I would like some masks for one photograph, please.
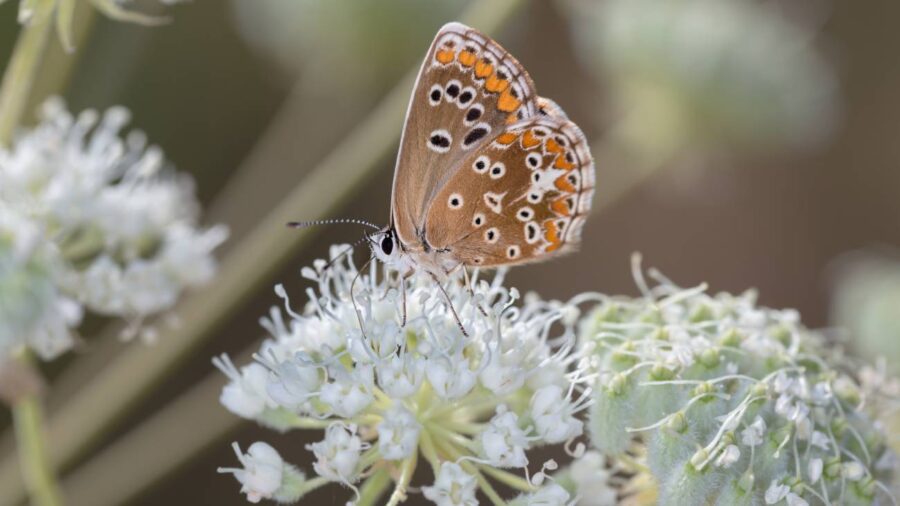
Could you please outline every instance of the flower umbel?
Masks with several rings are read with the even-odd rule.
[[[123,316],[131,322],[130,333],[141,330],[144,337],[153,337],[153,330],[139,325],[144,317],[168,310],[184,290],[210,280],[216,267],[211,252],[228,234],[222,225],[203,230],[197,227],[198,206],[194,198],[191,180],[166,168],[161,150],[148,146],[141,132],[119,135],[130,117],[124,108],[112,108],[102,115],[88,109],[76,117],[67,112],[61,100],[53,99],[43,105],[39,126],[18,136],[10,149],[0,149],[0,300],[5,301],[0,312],[0,356],[26,344],[47,359],[69,348],[75,342],[70,330],[79,323],[83,308],[107,316]],[[2,312],[13,307],[11,319]],[[27,310],[15,309],[25,303]]]
[[[649,272],[658,284],[649,288],[635,259],[635,278],[644,296],[637,298],[598,297],[599,305],[581,322],[580,337],[582,352],[600,379],[590,417],[591,438],[596,448],[613,457],[634,453],[641,455],[636,471],[649,470],[658,484],[660,497],[677,504],[753,504],[763,497],[767,504],[868,504],[889,493],[886,485],[893,471],[877,464],[891,454],[874,410],[884,402],[865,402],[864,391],[850,375],[850,363],[818,334],[802,326],[796,311],[757,307],[755,293],[707,295],[705,286],[682,289],[654,270]]]
[[[326,268],[323,260],[303,270],[303,275],[318,285],[318,293],[308,289],[309,301],[301,312],[293,309],[284,290],[279,286],[275,291],[284,301],[284,309],[274,308],[262,324],[272,335],[262,345],[255,362],[239,370],[223,356],[214,361],[232,380],[223,391],[221,402],[232,412],[278,430],[325,429],[323,440],[306,446],[315,458],[313,469],[320,478],[369,494],[366,478],[386,469],[396,484],[388,502],[395,505],[407,496],[420,454],[435,476],[434,484],[421,489],[426,498],[438,504],[476,504],[475,490],[500,500],[488,477],[527,494],[559,496],[558,492],[540,490],[518,473],[527,474],[528,450],[543,445],[565,443],[581,436],[583,427],[576,416],[587,407],[590,392],[571,352],[574,346],[574,318],[563,322],[566,305],[529,297],[520,305],[518,291],[502,287],[502,272],[492,280],[476,282],[473,296],[457,278],[446,282],[444,288],[469,337],[463,335],[440,288],[432,278],[417,274],[406,280],[406,297],[394,272],[374,265],[367,273],[358,273],[349,256]],[[265,366],[267,375],[263,388],[259,368]],[[345,249],[334,247],[332,256],[343,254]]]

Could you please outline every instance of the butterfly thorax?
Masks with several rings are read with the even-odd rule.
[[[421,269],[443,278],[452,271],[459,266],[460,262],[454,257],[449,249],[437,249],[431,246],[423,236],[419,239],[408,242],[402,241],[393,227],[388,227],[371,236],[369,242],[375,258],[404,274]]]

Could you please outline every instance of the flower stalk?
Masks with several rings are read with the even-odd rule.
[[[53,12],[56,6],[56,0],[37,0],[34,4],[34,10],[29,20],[22,27],[12,55],[0,86],[0,146],[8,145],[15,130],[19,124],[29,101],[29,94],[31,90],[50,36]]]
[[[43,434],[44,430],[43,413],[40,397],[37,391],[24,392],[19,398],[12,400],[12,409],[14,428],[22,475],[30,497],[33,504],[37,506],[56,506],[61,504],[61,498],[53,467],[49,460]],[[27,358],[23,355],[18,360],[26,367],[31,367]]]

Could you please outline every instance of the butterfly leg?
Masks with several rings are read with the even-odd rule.
[[[453,304],[451,299],[435,274],[429,271],[428,272],[429,274],[439,288],[443,295],[463,335],[468,338],[469,336],[468,332],[465,329]]]
[[[400,275],[401,289],[402,311],[401,323],[400,327],[404,328],[407,322],[407,298],[406,281],[406,277],[402,274]]]
[[[356,302],[354,292],[355,285],[361,274],[373,260],[371,257],[357,272],[351,283],[350,292],[350,298],[357,316],[361,333],[365,341],[368,342],[368,338],[366,334],[362,314],[357,303]]]
[[[467,290],[475,305],[479,311],[484,317],[488,317],[487,313],[480,303],[475,300],[475,295],[474,288],[471,282],[466,266],[461,264],[463,272],[464,278],[464,282],[466,286]]]

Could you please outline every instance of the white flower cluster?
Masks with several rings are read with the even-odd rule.
[[[197,208],[190,179],[165,169],[161,150],[147,146],[143,135],[137,131],[120,138],[120,132],[128,120],[128,111],[114,107],[101,116],[90,109],[74,118],[57,98],[43,105],[40,125],[18,136],[10,149],[0,149],[0,302],[0,357],[26,344],[48,360],[73,345],[72,329],[79,323],[84,308],[103,315],[127,317],[137,332],[142,317],[170,309],[183,289],[207,282],[215,272],[212,250],[228,236],[225,227],[218,226],[203,230],[197,227]]]
[[[780,311],[756,306],[754,293],[707,295],[704,286],[683,290],[657,272],[649,271],[659,284],[649,289],[636,263],[635,276],[644,296],[636,299],[597,296],[598,307],[581,322],[580,336],[582,350],[600,379],[590,417],[592,441],[599,450],[613,456],[639,448],[658,483],[660,496],[679,504],[754,504],[763,499],[766,504],[868,504],[889,493],[885,485],[893,470],[879,464],[890,460],[891,452],[885,443],[885,435],[864,402],[863,391],[846,371],[846,361],[829,350],[822,337],[803,327],[795,310]]]
[[[429,276],[417,274],[402,282],[393,271],[374,265],[368,273],[358,273],[349,255],[327,267],[321,260],[302,274],[318,285],[318,292],[308,290],[309,300],[302,311],[294,311],[282,287],[275,288],[285,308],[273,308],[262,324],[272,336],[263,343],[254,362],[237,369],[224,354],[213,361],[231,380],[222,390],[221,403],[233,413],[279,430],[302,428],[324,429],[324,439],[307,447],[314,457],[313,469],[319,478],[347,486],[366,494],[374,489],[365,482],[387,471],[396,483],[392,498],[405,497],[420,453],[436,476],[433,485],[421,488],[424,497],[439,505],[476,504],[476,489],[491,497],[498,497],[488,477],[526,493],[559,498],[566,491],[540,492],[537,480],[528,481],[513,470],[527,472],[528,450],[541,445],[568,443],[583,434],[582,412],[589,405],[590,389],[571,352],[575,343],[574,318],[569,306],[528,297],[520,305],[518,291],[502,287],[502,272],[491,281],[474,282],[474,295],[459,280],[451,279],[441,287]],[[333,247],[333,258],[345,253],[347,248]]]

